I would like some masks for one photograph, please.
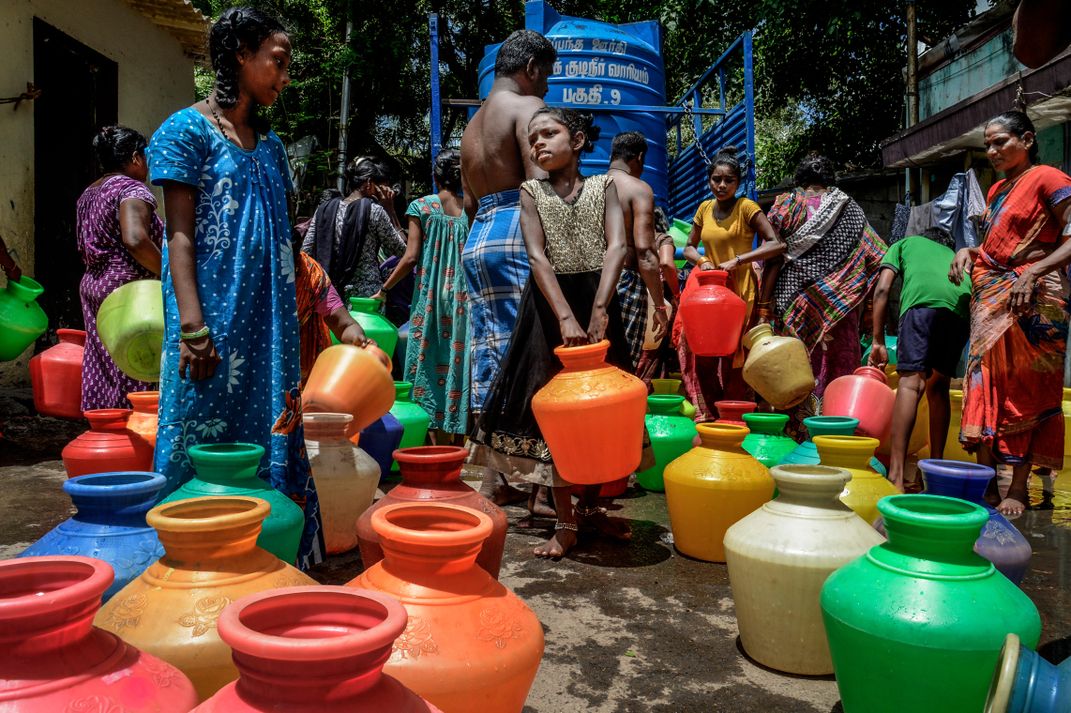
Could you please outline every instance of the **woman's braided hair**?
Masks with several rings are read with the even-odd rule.
[[[215,98],[220,107],[231,108],[237,104],[239,96],[238,80],[239,68],[237,57],[239,51],[245,49],[251,52],[256,52],[265,39],[278,32],[285,32],[285,28],[279,20],[257,9],[246,7],[235,7],[224,11],[211,29],[209,37],[209,50],[213,69],[215,73]]]

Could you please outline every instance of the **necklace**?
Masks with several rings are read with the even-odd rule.
[[[226,140],[242,147],[241,143],[229,134],[225,129],[222,123],[221,118],[216,108],[211,103],[210,99],[206,99],[205,102],[214,118],[221,133]]]

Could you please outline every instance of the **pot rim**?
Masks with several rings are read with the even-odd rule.
[[[453,547],[482,543],[492,534],[493,522],[486,514],[472,508],[446,503],[430,502],[406,502],[391,504],[378,509],[372,514],[371,521],[372,528],[383,540],[387,539],[405,544],[423,547]],[[426,515],[438,514],[444,520],[450,519],[456,522],[468,519],[468,524],[453,530],[422,530],[409,527],[391,521],[391,516],[398,517],[404,514],[404,510]]]
[[[1021,643],[1017,633],[1007,633],[998,663],[987,695],[985,713],[1006,713],[1010,704],[1020,658],[1020,649]]]
[[[803,425],[807,429],[809,434],[813,436],[810,432],[813,425],[821,426],[846,426],[851,423],[853,433],[858,427],[860,421],[856,417],[824,415],[817,415],[803,419]]]
[[[397,599],[384,593],[344,586],[309,585],[262,591],[242,597],[225,608],[220,616],[218,627],[220,638],[235,651],[258,658],[288,661],[312,661],[338,659],[388,648],[405,629],[408,619],[408,612]],[[282,615],[273,623],[297,624],[308,609],[306,602],[321,599],[328,595],[338,602],[351,605],[351,613],[381,617],[380,621],[363,630],[354,630],[334,636],[305,638],[266,633],[253,627],[246,621],[259,611],[269,609]],[[323,609],[314,612],[322,615]]]
[[[166,477],[158,473],[146,471],[111,471],[77,476],[66,480],[62,485],[63,490],[72,497],[112,497],[117,494],[125,496],[149,495],[159,492],[167,483]],[[126,477],[120,482],[105,482],[109,480],[115,480]]]
[[[872,366],[862,366],[854,370],[853,375],[862,376],[879,380],[882,384],[887,385],[888,381],[887,377],[884,371]]]
[[[48,614],[58,609],[97,600],[97,604],[114,579],[114,571],[111,566],[99,559],[81,556],[67,556],[52,555],[10,559],[0,562],[0,581],[21,581],[31,573],[68,575],[73,578],[83,574],[82,579],[47,591],[28,591],[20,596],[9,597],[4,595],[0,586],[0,621]]]
[[[887,496],[878,501],[877,507],[887,522],[891,519],[915,525],[922,524],[942,529],[981,528],[989,519],[990,513],[982,506],[957,498],[923,494],[900,494]],[[933,512],[942,508],[945,512]]]
[[[146,515],[146,522],[156,530],[167,532],[206,532],[258,525],[264,521],[270,513],[270,504],[263,499],[247,496],[206,496],[163,503],[152,508]]]
[[[122,428],[110,430],[125,430],[125,423],[133,412],[133,410],[128,408],[111,408],[109,409],[94,409],[83,411],[83,415],[90,423],[91,430],[95,430],[100,426],[108,424],[110,422],[123,419],[124,423]]]
[[[333,425],[337,424],[341,425],[345,425],[353,420],[353,414],[337,412],[303,412],[303,423],[328,424]]]
[[[468,451],[465,447],[438,445],[428,445],[395,449],[392,454],[393,459],[399,463],[418,465],[453,463],[467,458]]]
[[[137,391],[135,392],[130,392],[126,395],[128,400],[136,407],[138,402],[142,402],[142,405],[147,406],[153,403],[159,403],[160,391]]]
[[[918,467],[925,472],[928,468],[931,473],[941,476],[947,476],[960,477],[968,479],[990,481],[996,474],[995,469],[983,464],[945,459],[923,459],[918,461]]]
[[[187,454],[191,460],[208,456],[217,462],[222,462],[226,463],[251,461],[254,454],[256,454],[258,463],[262,458],[265,452],[264,447],[258,444],[239,442],[215,443],[193,445],[187,448]]]
[[[846,485],[852,479],[852,474],[846,469],[818,464],[782,464],[770,467],[770,473],[774,480],[795,484],[819,484],[828,485],[832,488],[835,484]]]
[[[880,444],[880,440],[869,436],[843,435],[819,435],[812,438],[816,446],[821,450],[821,446],[825,446],[828,452],[842,454],[861,454],[865,451],[869,451],[871,456]]]
[[[567,359],[574,360],[579,357],[593,357],[598,356],[604,358],[608,350],[610,343],[606,338],[597,342],[583,345],[573,346],[568,346],[562,345],[554,348],[554,354],[563,362]]]
[[[747,422],[752,421],[765,425],[780,424],[782,428],[788,423],[789,417],[787,414],[778,413],[756,412],[742,413],[742,419],[746,425],[751,425]]]

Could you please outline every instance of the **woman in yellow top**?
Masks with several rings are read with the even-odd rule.
[[[756,316],[755,303],[758,292],[758,276],[751,264],[741,264],[737,257],[747,253],[751,261],[761,260],[765,253],[776,254],[780,248],[772,227],[756,202],[736,195],[742,179],[742,170],[736,146],[726,146],[721,149],[707,169],[709,185],[715,198],[702,202],[696,211],[684,256],[701,270],[720,269],[729,272],[728,286],[747,303],[746,330]],[[750,397],[750,390],[742,379],[743,354],[739,351],[734,357],[697,357],[690,351],[682,331],[679,337],[678,351],[682,370],[682,380],[689,398],[696,406],[696,422],[710,421],[718,418],[713,402],[724,399],[745,399]],[[756,250],[752,250],[756,234],[762,239],[762,245]],[[706,256],[700,256],[696,248],[702,240]]]

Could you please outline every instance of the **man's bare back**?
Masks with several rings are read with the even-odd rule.
[[[461,166],[466,206],[475,206],[481,197],[497,192],[517,189],[526,178],[545,177],[541,169],[531,161],[527,136],[528,123],[534,113],[545,105],[541,97],[521,94],[511,88],[503,87],[493,89],[464,131],[461,144]]]
[[[642,232],[641,243],[653,245],[653,220],[654,198],[653,191],[646,182],[622,170],[612,170],[608,173],[613,177],[624,217],[626,242],[631,251],[636,246],[635,233],[637,228]]]

